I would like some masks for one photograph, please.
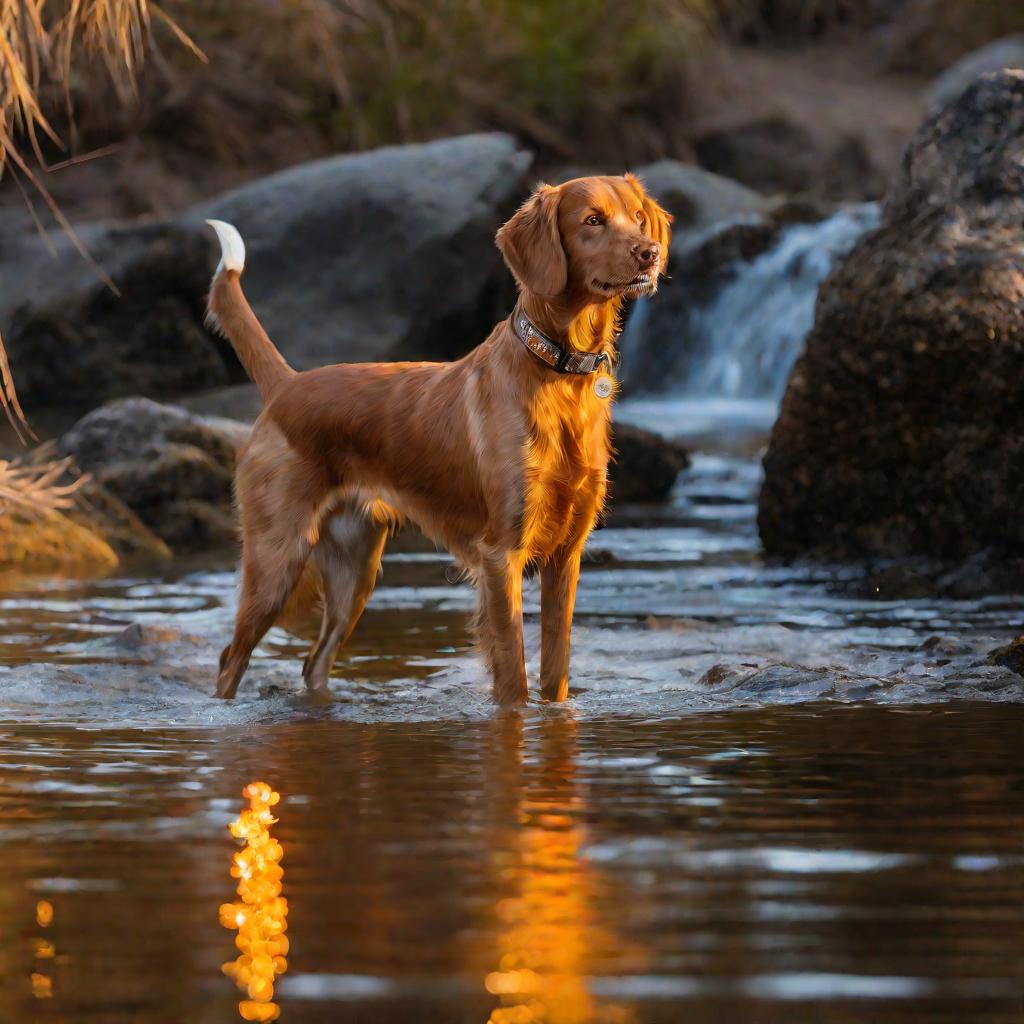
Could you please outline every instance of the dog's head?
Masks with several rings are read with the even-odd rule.
[[[591,177],[575,179],[556,187],[542,184],[498,232],[495,241],[522,289],[549,299],[564,297],[587,303],[604,302],[619,296],[633,298],[653,294],[667,267],[671,217],[646,191],[638,179],[629,174],[619,177]]]

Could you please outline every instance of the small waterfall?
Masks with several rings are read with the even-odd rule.
[[[782,229],[773,247],[751,260],[734,264],[725,283],[706,299],[676,308],[668,342],[669,352],[659,356],[664,369],[656,383],[648,380],[659,393],[702,399],[759,399],[778,402],[813,321],[818,288],[838,257],[845,255],[864,232],[878,225],[878,204],[870,203],[842,209],[826,220],[811,224],[797,223]],[[624,340],[628,347],[644,340],[659,312],[642,300],[633,312]],[[656,332],[664,340],[667,325],[659,321]]]

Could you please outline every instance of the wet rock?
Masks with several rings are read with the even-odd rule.
[[[753,699],[775,704],[794,703],[823,698],[835,689],[836,681],[835,673],[825,669],[813,669],[783,664],[775,664],[745,675],[736,689]]]
[[[99,641],[98,646],[129,651],[134,651],[172,644],[189,643],[197,646],[203,642],[200,637],[184,633],[175,627],[151,625],[133,623],[116,635]]]
[[[1024,521],[1017,513],[1024,499],[1024,286],[1024,159],[1024,72],[1003,72],[978,79],[952,106],[925,122],[913,139],[886,202],[881,227],[864,236],[821,288],[815,325],[791,377],[764,462],[765,480],[759,502],[759,528],[767,552],[789,557],[803,553],[845,558],[863,556],[963,559],[985,549],[1010,558],[1024,554]]]
[[[970,652],[970,646],[961,640],[946,636],[933,635],[925,639],[920,645],[920,650],[929,652],[940,659],[947,659],[957,655],[962,655]]]
[[[937,111],[959,98],[968,87],[981,75],[1006,69],[1024,69],[1024,34],[1015,34],[995,40],[967,54],[939,75],[928,90],[927,101],[930,110]]]
[[[667,498],[680,472],[690,465],[689,453],[683,445],[629,424],[615,423],[613,427],[613,446],[617,453],[610,467],[610,500],[617,504],[661,501]]]
[[[697,681],[697,687],[711,691],[720,691],[732,689],[743,679],[750,675],[750,669],[723,664],[715,664],[705,672]]]
[[[146,398],[117,400],[89,413],[58,441],[59,453],[73,457],[78,466],[127,505],[138,517],[176,552],[233,543],[238,537],[233,510],[233,477],[237,437],[178,407],[162,405]]]
[[[478,344],[511,303],[514,288],[492,241],[495,229],[523,194],[530,157],[508,135],[476,135],[331,158],[295,167],[193,208],[174,221],[138,224],[94,223],[76,229],[98,265],[113,279],[120,294],[111,291],[65,236],[53,235],[54,256],[33,228],[14,222],[0,249],[0,319],[23,403],[29,408],[49,407],[79,413],[108,399],[132,394],[167,399],[245,380],[229,345],[202,325],[205,297],[216,260],[215,242],[202,220],[215,217],[236,221],[249,247],[245,290],[272,337],[299,369],[336,361],[455,356]]]
[[[986,660],[989,664],[1009,669],[1019,675],[1024,677],[1024,635],[1008,644],[994,649],[990,652]]]

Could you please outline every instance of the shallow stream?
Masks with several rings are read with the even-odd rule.
[[[389,555],[375,598],[333,680],[335,701],[313,706],[301,693],[298,664],[306,644],[277,629],[263,646],[236,703],[210,700],[217,654],[231,626],[236,582],[231,564],[180,566],[170,574],[89,582],[5,580],[0,603],[0,834],[6,871],[0,881],[0,1022],[237,1021],[238,992],[219,966],[237,953],[217,911],[234,893],[228,824],[242,808],[242,786],[261,778],[283,794],[273,831],[283,848],[291,953],[275,994],[284,1022],[464,1022],[502,1024],[851,1021],[1020,1021],[1024,1012],[1024,775],[1020,755],[1024,686],[1018,676],[985,664],[985,653],[1024,627],[1020,598],[878,600],[850,567],[766,567],[759,554],[754,520],[760,449],[771,404],[648,402],[626,404],[624,416],[689,438],[699,451],[669,504],[655,511],[622,510],[594,537],[578,600],[572,700],[503,715],[493,707],[465,625],[472,592],[446,578],[447,559],[431,552]],[[527,588],[528,645],[536,648],[537,592]]]

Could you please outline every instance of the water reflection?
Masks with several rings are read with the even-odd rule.
[[[241,730],[91,730],[7,726],[0,741],[0,1024],[137,1024],[141,1021],[219,1024],[238,1019],[239,994],[217,969],[233,948],[214,911],[243,879],[228,881],[224,826],[241,811],[239,791],[257,777],[287,795],[280,822],[266,826],[287,852],[288,936],[302,936],[287,974],[273,978],[274,998],[288,1024],[479,1024],[508,1021],[654,1024],[793,1023],[961,1024],[1021,1020],[1020,950],[1024,947],[1024,775],[1020,755],[1024,707],[987,705],[925,710],[803,707],[650,719],[623,716],[596,721],[569,708],[530,708],[522,715],[477,722],[348,723],[313,721]]]
[[[237,931],[236,945],[241,954],[234,960],[224,963],[222,969],[248,997],[238,1004],[239,1015],[246,1021],[268,1022],[278,1020],[281,1008],[273,1002],[275,977],[288,969],[287,901],[281,894],[283,847],[270,833],[270,826],[277,822],[270,809],[280,801],[280,795],[263,782],[252,782],[242,792],[250,804],[228,827],[234,837],[245,841],[245,848],[233,854],[231,875],[238,880],[237,892],[239,900],[221,905],[219,910],[220,922],[226,928]]]
[[[56,951],[53,942],[42,936],[34,936],[32,942],[35,967],[30,976],[30,982],[33,996],[39,1000],[50,999],[53,995],[53,984],[51,976],[44,972],[44,962],[54,959]],[[52,904],[46,900],[38,900],[36,907],[36,922],[38,927],[42,929],[48,928],[53,923],[54,911]]]
[[[634,1019],[624,1007],[596,1000],[588,988],[587,975],[600,955],[622,956],[619,938],[598,920],[597,896],[601,886],[600,875],[580,852],[586,843],[584,791],[578,782],[577,724],[570,715],[558,715],[527,731],[521,718],[513,716],[500,723],[500,749],[507,779],[518,778],[512,811],[505,819],[515,824],[509,849],[503,842],[492,859],[503,895],[496,903],[498,966],[485,977],[485,989],[500,1002],[492,1011],[487,1024],[623,1024]]]

